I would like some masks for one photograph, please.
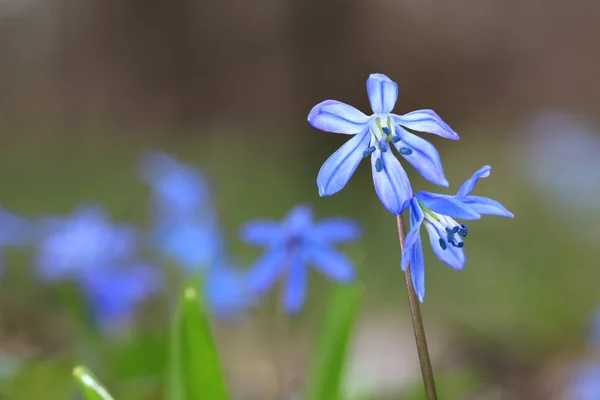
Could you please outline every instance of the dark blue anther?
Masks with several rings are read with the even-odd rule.
[[[393,143],[397,143],[397,142],[401,141],[401,140],[400,136],[396,135],[397,136],[393,136],[391,139],[392,144]]]
[[[466,237],[468,232],[467,227],[465,224],[461,224],[461,228],[458,233],[461,237],[465,238]]]
[[[383,153],[387,152],[388,149],[387,146],[386,142],[383,140],[378,143],[379,150]]]
[[[461,248],[465,247],[464,246],[464,242],[459,242],[456,247]]]
[[[383,162],[381,158],[378,158],[375,163],[375,166],[376,172],[381,172],[383,169]]]
[[[399,153],[406,156],[411,155],[413,153],[412,149],[411,149],[407,147],[402,147],[399,149]]]
[[[439,238],[439,242],[440,246],[443,250],[446,250],[447,249],[447,245],[445,241],[443,240],[445,239]]]
[[[452,231],[453,233],[457,233],[459,231],[459,227],[458,226],[454,226],[456,227],[453,227]]]
[[[368,148],[363,152],[363,157],[366,158],[368,157],[376,151],[376,147],[374,146],[372,146]]]
[[[387,127],[383,127],[382,130],[385,135],[389,135],[391,132],[391,130]]]

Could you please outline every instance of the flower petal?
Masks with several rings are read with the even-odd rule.
[[[349,219],[333,217],[321,220],[315,224],[312,235],[316,241],[334,244],[354,241],[361,237],[362,233],[359,225],[355,222]]]
[[[327,100],[318,104],[312,108],[308,116],[308,121],[310,125],[317,129],[328,132],[346,134],[356,134],[362,132],[365,128],[370,118],[352,106],[335,100]]]
[[[424,132],[434,134],[443,137],[447,139],[456,140],[460,139],[459,135],[438,116],[433,110],[425,109],[421,110],[417,110],[403,115],[394,115],[395,122],[401,126],[420,132]]]
[[[241,231],[241,237],[243,241],[249,244],[259,246],[268,246],[274,244],[281,238],[282,230],[281,225],[278,221],[272,220],[256,220],[258,221],[253,221],[242,226]]]
[[[304,303],[306,295],[308,271],[303,261],[300,257],[295,257],[295,259],[292,263],[289,270],[289,276],[287,277],[284,296],[284,309],[290,313],[296,313],[300,311]]]
[[[395,128],[402,140],[394,144],[399,151],[402,148],[409,148],[413,152],[409,155],[401,154],[424,178],[437,185],[447,187],[449,184],[444,174],[440,157],[436,148],[429,142],[411,133],[400,127]]]
[[[218,264],[208,270],[205,279],[205,285],[204,290],[212,313],[218,317],[227,319],[237,316],[240,312],[254,304],[254,300],[248,292],[245,283],[245,272],[230,267],[222,266]]]
[[[464,249],[449,244],[445,250],[440,246],[439,239],[439,234],[433,225],[429,224],[425,224],[428,231],[432,248],[437,257],[444,263],[457,270],[459,270],[464,267],[466,260]]]
[[[347,282],[353,279],[355,275],[353,267],[352,261],[341,253],[324,246],[314,246],[310,248],[309,257],[316,268],[321,272],[333,280],[341,282]]]
[[[363,158],[363,151],[369,147],[370,139],[369,130],[365,131],[355,136],[349,140],[327,159],[320,169],[317,179],[317,183],[320,196],[327,196],[332,195],[340,191],[347,183],[357,168]]]
[[[463,197],[467,196],[472,192],[480,178],[486,178],[490,176],[491,166],[487,165],[477,171],[466,181],[461,186],[458,191],[456,197]]]
[[[248,287],[251,292],[260,293],[267,291],[274,283],[284,269],[287,255],[284,248],[278,248],[266,252],[256,263],[254,267],[248,272],[247,283]]]
[[[375,73],[370,75],[367,81],[367,91],[371,107],[374,113],[390,113],[393,109],[396,103],[398,96],[398,85],[384,74]]]
[[[413,250],[412,248],[418,240],[420,242],[420,228],[424,218],[423,212],[416,198],[413,197],[409,205],[410,215],[410,222],[411,228],[406,237],[402,254],[401,269],[402,267],[403,272],[411,261],[411,257]]]
[[[514,218],[514,214],[505,208],[502,204],[495,200],[486,197],[476,196],[468,196],[462,200],[463,202],[468,204],[471,209],[478,213],[482,215],[492,215],[506,217],[510,218]]]
[[[451,217],[470,220],[479,219],[481,216],[467,204],[462,201],[462,199],[458,199],[452,196],[427,192],[419,192],[416,196],[419,201],[426,207],[437,213]]]
[[[425,271],[424,258],[421,239],[417,235],[417,239],[412,248],[411,254],[411,258],[410,269],[414,289],[420,302],[424,302],[425,292]]]
[[[371,156],[373,179],[376,192],[385,208],[392,214],[397,215],[401,213],[408,205],[413,196],[412,189],[407,174],[391,151],[382,152],[378,151]],[[383,163],[383,169],[378,173],[376,169],[377,155],[380,155]]]

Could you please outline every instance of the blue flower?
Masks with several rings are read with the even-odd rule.
[[[224,318],[233,317],[253,304],[253,300],[245,285],[245,273],[232,266],[226,251],[225,240],[218,223],[218,218],[211,199],[209,186],[205,177],[200,171],[177,161],[164,153],[152,153],[143,158],[141,170],[144,181],[152,187],[155,207],[153,233],[153,244],[162,256],[175,262],[185,274],[204,274],[204,291],[211,310],[217,317]]]
[[[179,162],[167,154],[160,152],[152,152],[147,154],[142,158],[140,172],[142,179],[152,188],[155,199],[156,212],[161,217],[171,219],[186,219],[191,214],[195,214],[209,203],[209,191],[205,177],[198,171]]]
[[[318,270],[335,281],[348,282],[354,278],[354,270],[351,260],[333,248],[334,244],[356,240],[362,234],[359,228],[353,221],[337,218],[327,219],[314,223],[312,211],[308,206],[300,205],[292,209],[282,222],[270,220],[261,220],[249,223],[242,227],[242,237],[245,242],[266,248],[264,255],[258,260],[248,276],[248,288],[255,293],[263,293],[275,284],[278,278],[285,276],[283,304],[286,310],[291,313],[299,312],[304,302],[306,293],[308,273],[307,264],[312,264]]]
[[[92,306],[96,320],[103,329],[108,329],[111,324],[121,324],[131,316],[136,305],[158,289],[161,279],[158,271],[147,265],[140,263],[137,258],[138,239],[136,233],[131,227],[114,225],[99,207],[87,206],[78,209],[68,218],[49,218],[42,222],[40,229],[36,257],[36,266],[41,277],[50,282],[72,280],[82,287],[86,297]]]
[[[108,219],[107,215],[99,208],[93,206],[79,207],[70,217],[64,218],[52,217],[42,221],[39,234],[39,240],[35,263],[41,276],[46,280],[53,281],[65,278],[81,276],[104,268],[111,267],[115,262],[128,258],[136,251],[136,239],[134,230],[126,226],[115,226]]]
[[[115,331],[130,321],[135,313],[137,306],[161,288],[162,278],[158,270],[148,264],[129,265],[125,268],[105,268],[95,271],[95,273],[82,276],[80,284],[81,284],[88,300],[93,309],[96,322],[104,331]]]
[[[439,259],[451,267],[458,270],[462,269],[466,260],[464,252],[464,239],[468,233],[466,225],[457,223],[453,218],[470,220],[478,219],[483,215],[494,215],[513,218],[515,216],[498,202],[489,198],[470,195],[478,180],[490,176],[491,166],[484,166],[462,185],[454,196],[424,192],[417,193],[410,202],[410,219],[411,229],[406,238],[402,255],[401,267],[404,271],[410,263],[414,288],[421,303],[425,297],[424,274],[424,260],[420,232],[421,225],[425,225],[429,235],[431,245],[434,252]]]
[[[383,74],[371,74],[367,81],[367,91],[373,114],[369,117],[350,105],[334,100],[326,100],[313,107],[308,116],[308,122],[314,127],[321,130],[334,133],[354,135],[349,141],[325,161],[318,174],[317,182],[320,196],[327,196],[337,193],[345,186],[363,158],[370,157],[375,188],[377,194],[386,209],[393,214],[400,214],[407,206],[413,196],[412,189],[406,173],[390,149],[390,143],[394,145],[400,154],[426,179],[437,185],[448,186],[439,155],[434,146],[427,141],[409,132],[407,128],[414,131],[431,133],[449,139],[458,140],[459,136],[432,110],[418,110],[402,115],[392,114],[398,95],[398,85]]]

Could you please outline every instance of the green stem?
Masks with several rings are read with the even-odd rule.
[[[412,321],[423,380],[427,400],[437,400],[437,396],[436,391],[433,372],[430,359],[420,307],[418,299],[412,283],[412,276],[409,264],[405,271],[405,280],[407,288],[409,302]],[[402,214],[396,216],[400,247],[402,252],[406,236],[406,230]]]

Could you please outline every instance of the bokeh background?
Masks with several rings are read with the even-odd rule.
[[[150,150],[160,150],[202,170],[211,181],[212,193],[231,255],[248,268],[260,252],[239,242],[238,226],[258,217],[281,218],[296,203],[312,204],[318,217],[333,215],[355,218],[364,228],[364,239],[346,249],[356,262],[364,289],[364,306],[354,340],[346,388],[348,399],[419,399],[419,376],[393,219],[382,207],[373,191],[370,169],[364,164],[344,190],[331,198],[319,198],[315,181],[321,163],[347,138],[314,130],[305,122],[309,109],[322,99],[338,99],[369,111],[364,82],[370,73],[383,72],[399,83],[398,113],[431,107],[462,136],[458,143],[429,136],[440,152],[453,189],[484,164],[493,165],[492,176],[478,185],[478,194],[498,199],[517,216],[512,220],[490,217],[470,224],[466,268],[458,273],[440,263],[426,248],[427,290],[424,312],[435,368],[447,399],[571,399],[568,389],[581,363],[593,357],[589,337],[590,320],[600,301],[600,229],[600,120],[600,48],[600,3],[580,0],[399,1],[381,0],[201,1],[0,0],[0,206],[31,220],[70,213],[84,202],[103,206],[115,221],[143,228],[149,224],[149,190],[139,178],[139,159]],[[90,365],[120,399],[160,399],[163,386],[170,303],[175,293],[162,292],[140,307],[128,331],[118,334],[85,333],[73,316],[79,296],[76,289],[44,283],[34,276],[31,252],[7,250],[0,287],[0,395],[7,399],[76,399],[70,369],[79,362]],[[273,343],[277,337],[269,322],[274,308],[268,299],[238,321],[214,322],[235,399],[265,399],[274,384]],[[331,284],[313,273],[308,306],[296,321],[284,347],[291,394],[303,386],[304,373]],[[415,189],[433,188],[407,167]]]

